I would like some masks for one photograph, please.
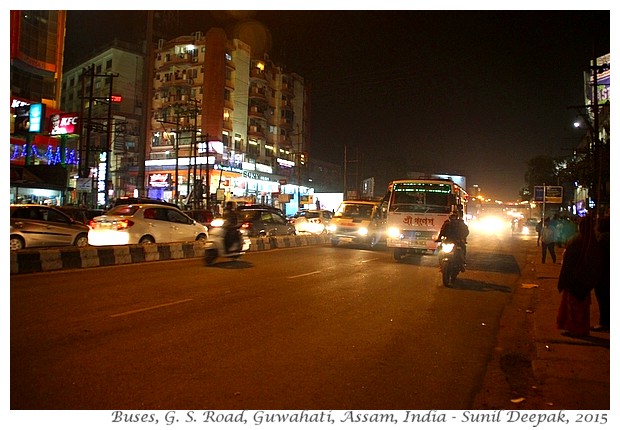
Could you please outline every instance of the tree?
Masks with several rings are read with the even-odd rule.
[[[526,187],[522,189],[522,199],[531,199],[535,186],[540,186],[544,184],[549,185],[557,185],[559,182],[559,174],[561,170],[561,163],[552,157],[546,156],[538,156],[528,161],[528,168],[525,174],[525,181]]]

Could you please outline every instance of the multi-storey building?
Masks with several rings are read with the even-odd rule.
[[[64,152],[60,154],[61,138],[51,134],[51,125],[50,118],[58,112],[58,104],[62,71],[66,15],[66,11],[42,11],[10,10],[10,106],[11,111],[10,162],[11,181],[10,202],[34,201],[32,202],[63,204],[67,178],[66,165],[68,161]]]
[[[94,55],[65,71],[62,82],[61,109],[80,119],[82,126],[80,135],[74,145],[79,151],[80,166],[79,175],[85,186],[76,181],[73,186],[81,195],[79,200],[87,204],[104,205],[115,198],[133,194],[136,189],[136,174],[131,175],[130,170],[135,171],[138,163],[138,153],[145,135],[142,125],[144,112],[143,105],[143,87],[144,56],[140,47],[114,39],[110,44],[101,48]]]
[[[298,192],[295,184],[301,185],[307,178],[307,171],[304,171],[308,104],[303,78],[275,65],[268,57],[253,58],[250,46],[238,39],[229,40],[222,29],[212,28],[205,34],[197,32],[190,36],[183,36],[167,41],[161,39],[155,52],[151,130],[151,141],[147,153],[147,187],[149,196],[200,206],[228,199],[239,198],[282,207],[292,198],[291,208],[299,206],[299,198],[309,194],[307,186]]]

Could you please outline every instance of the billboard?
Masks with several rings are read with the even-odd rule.
[[[595,71],[596,75],[596,95],[598,104],[603,104],[610,101],[610,54],[605,55],[597,58],[596,61],[597,70]],[[593,90],[595,73],[587,73],[586,80],[587,89],[586,90],[586,104],[590,105],[594,103],[594,94]]]

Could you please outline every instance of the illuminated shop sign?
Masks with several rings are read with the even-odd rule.
[[[295,162],[288,160],[280,158],[277,158],[277,163],[283,167],[293,167],[295,166]]]
[[[55,114],[50,117],[50,135],[56,135],[77,134],[78,128],[78,115],[74,113],[68,113],[66,114]]]
[[[13,132],[20,134],[27,134],[29,130],[30,118],[30,105],[22,105],[14,107],[14,123]]]
[[[43,121],[45,110],[45,106],[40,103],[30,105],[29,120],[30,121],[29,128],[29,132],[36,133],[41,133],[43,128]]]
[[[256,170],[265,173],[272,174],[273,172],[273,168],[270,166],[258,163],[256,163],[256,167],[255,165]]]
[[[263,181],[269,181],[272,180],[268,177],[255,172],[245,171],[243,171],[243,177],[250,179],[258,180]]]
[[[156,173],[149,175],[149,186],[156,188],[166,188],[170,186],[171,182],[171,174],[167,173],[163,174]]]

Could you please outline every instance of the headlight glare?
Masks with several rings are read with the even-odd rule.
[[[390,227],[388,230],[388,236],[392,238],[398,238],[400,235],[400,230],[396,227]]]

